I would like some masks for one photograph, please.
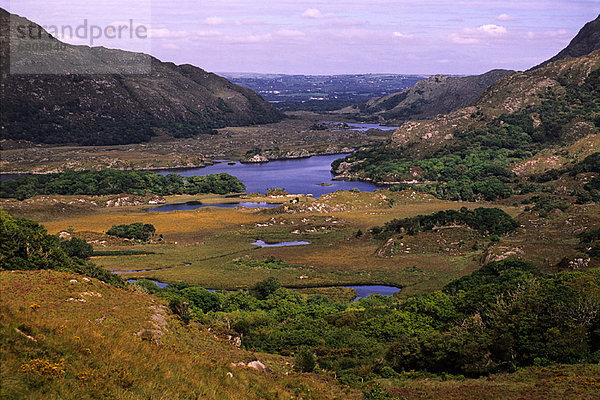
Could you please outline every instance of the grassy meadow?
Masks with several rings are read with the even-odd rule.
[[[320,287],[345,285],[380,284],[403,287],[402,296],[437,290],[450,281],[478,269],[486,258],[500,257],[507,253],[533,261],[536,265],[549,268],[566,256],[573,255],[578,231],[599,223],[598,205],[573,205],[565,212],[557,211],[548,218],[536,218],[516,201],[493,204],[442,201],[413,191],[396,192],[378,191],[374,193],[341,191],[322,196],[319,200],[303,197],[298,205],[287,203],[276,209],[206,207],[188,211],[150,212],[143,210],[149,206],[117,207],[88,207],[77,212],[57,212],[54,202],[39,202],[35,215],[51,234],[68,231],[91,242],[98,251],[134,250],[154,254],[95,256],[93,261],[112,271],[155,270],[126,273],[121,276],[128,278],[150,278],[165,282],[184,282],[216,289],[230,289],[247,288],[272,275],[288,287]],[[394,218],[404,218],[449,209],[474,208],[483,206],[500,207],[523,225],[515,232],[496,243],[468,228],[446,228],[386,242],[363,233]],[[144,244],[115,238],[104,234],[111,226],[136,222],[153,224],[163,240]],[[210,195],[194,196],[170,196],[166,198],[168,204],[197,200],[209,204],[237,202],[244,199]],[[259,238],[268,242],[308,240],[311,245],[261,248],[250,244]],[[260,261],[270,257],[284,261],[288,266],[275,269],[253,266],[247,261]],[[253,201],[288,202],[286,198],[249,197]],[[27,217],[27,213],[7,208],[10,212]],[[53,211],[43,216],[44,204]]]

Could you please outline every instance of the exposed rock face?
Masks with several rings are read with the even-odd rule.
[[[267,367],[261,362],[257,360],[255,361],[249,362],[247,365],[247,367],[252,368],[258,370],[262,372],[267,372]]]
[[[511,257],[516,258],[521,258],[523,254],[523,249],[516,247],[512,247],[514,248],[503,246],[494,246],[487,249],[482,255],[480,261],[482,265],[492,262],[502,261],[503,260]]]
[[[281,114],[271,105],[251,90],[235,85],[223,78],[191,65],[175,65],[146,55],[151,67],[151,73],[132,74],[114,73],[100,75],[96,74],[20,75],[9,74],[9,44],[11,20],[24,25],[36,24],[0,9],[0,36],[1,74],[0,101],[3,106],[0,128],[0,138],[21,139],[46,143],[71,143],[101,145],[145,142],[155,135],[166,141],[173,137],[185,137],[200,133],[209,133],[215,128],[274,122],[282,118]],[[133,63],[140,54],[101,47],[74,46],[62,43],[51,37],[48,41],[64,46],[65,51],[37,51],[29,56],[19,58],[17,64],[28,67],[37,63],[41,70],[82,66],[103,66],[109,72],[112,66],[128,62]],[[32,129],[34,121],[37,128]]]
[[[496,69],[481,75],[462,77],[450,77],[442,75],[436,75],[422,81],[417,82],[412,88],[380,98],[375,98],[362,105],[357,107],[356,112],[360,111],[361,114],[376,115],[388,120],[415,120],[432,118],[440,114],[446,114],[466,106],[474,105],[484,91],[499,79],[515,71]]]
[[[600,49],[600,14],[596,19],[587,23],[571,41],[568,46],[553,57],[531,69],[534,69],[542,67],[550,63],[569,57],[580,57]]]
[[[158,204],[162,204],[167,203],[165,199],[158,195],[153,194],[149,195],[143,196],[138,195],[118,196],[110,199],[106,201],[106,207],[125,207],[142,205],[149,204],[153,205]]]
[[[589,267],[590,259],[589,257],[577,257],[575,258],[565,258],[557,265],[561,268],[565,268],[567,269],[574,270],[585,269]]]

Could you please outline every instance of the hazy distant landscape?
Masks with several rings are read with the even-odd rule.
[[[280,111],[295,111],[299,110],[312,111],[333,111],[351,105],[362,103],[372,98],[379,97],[398,92],[411,87],[418,81],[426,78],[426,76],[412,75],[384,74],[336,75],[328,76],[300,75],[255,74],[246,73],[223,73],[222,75],[234,83],[252,89],[268,101],[273,103]]]

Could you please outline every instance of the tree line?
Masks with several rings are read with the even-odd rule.
[[[191,176],[187,177],[177,174],[162,175],[152,171],[125,171],[113,169],[70,171],[60,173],[37,175],[28,175],[12,180],[2,182],[0,186],[0,197],[5,198],[12,197],[21,200],[38,195],[104,195],[125,193],[142,195],[148,193],[161,195],[213,193],[218,194],[225,194],[235,192],[244,192],[246,188],[242,181],[237,178],[226,173],[212,174],[204,176]]]

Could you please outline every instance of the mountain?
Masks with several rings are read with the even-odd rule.
[[[428,120],[404,122],[393,134],[388,144],[358,150],[342,161],[332,163],[332,170],[338,174],[338,179],[358,179],[382,183],[407,185],[433,194],[441,198],[455,200],[492,200],[509,197],[512,193],[525,194],[530,190],[541,190],[541,186],[526,179],[532,177],[547,186],[547,190],[568,195],[574,195],[582,202],[600,198],[600,180],[589,176],[565,174],[586,157],[600,150],[600,50],[581,57],[563,59],[533,70],[515,73],[502,78],[485,91],[474,106],[464,107],[450,113]],[[551,175],[534,178],[551,170],[555,170]],[[561,177],[562,181],[546,184]]]
[[[45,49],[27,50],[27,40],[19,38],[15,31],[20,26],[33,26],[35,32],[42,27],[28,20],[0,9],[0,52],[2,56],[0,101],[3,105],[0,117],[0,138],[29,140],[34,142],[94,145],[137,143],[147,141],[156,135],[167,140],[173,137],[188,137],[200,133],[214,133],[214,128],[268,123],[280,120],[283,115],[253,91],[233,84],[224,78],[191,65],[177,65],[159,60],[148,55],[100,47],[76,46],[62,43],[43,30]],[[8,70],[25,73],[12,75]],[[21,44],[25,50],[17,52]]]
[[[341,112],[358,113],[362,116],[376,116],[388,120],[415,120],[432,118],[440,114],[445,114],[475,103],[483,92],[490,86],[499,79],[515,71],[496,69],[481,75],[462,77],[452,77],[441,75],[436,75],[422,81],[417,82],[412,88],[386,96],[372,99],[354,108],[346,108]]]
[[[570,42],[568,46],[553,57],[531,69],[539,68],[556,61],[569,57],[578,57],[586,55],[596,50],[600,50],[600,14],[596,19],[587,23]]]

